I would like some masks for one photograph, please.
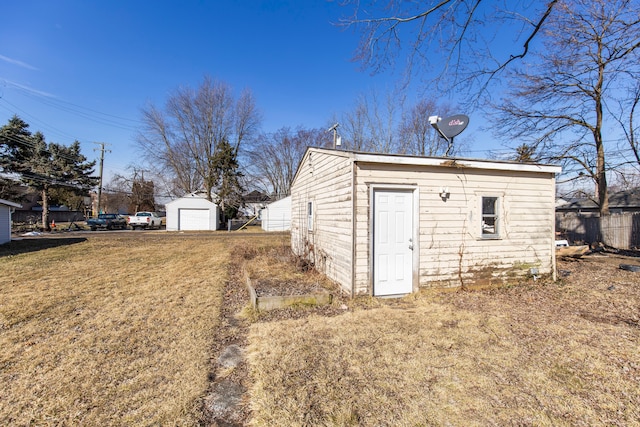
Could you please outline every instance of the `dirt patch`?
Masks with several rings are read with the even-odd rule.
[[[202,404],[204,417],[200,424],[209,427],[226,427],[241,426],[248,423],[250,412],[247,399],[241,398],[250,386],[247,363],[243,357],[247,344],[247,335],[251,323],[303,318],[312,315],[333,316],[344,313],[348,299],[341,291],[338,286],[319,273],[311,271],[301,271],[294,260],[280,247],[272,248],[248,247],[242,246],[233,251],[239,255],[229,266],[229,280],[225,287],[219,330],[215,336],[212,352],[209,390]],[[300,295],[320,290],[330,290],[334,296],[332,304],[319,306],[290,307],[262,312],[248,312],[249,300],[243,270],[248,268],[256,278],[253,282],[262,296],[291,295]]]
[[[295,296],[315,293],[323,291],[325,289],[318,283],[308,283],[292,281],[282,281],[274,278],[272,279],[260,279],[252,281],[252,284],[256,292],[258,297],[271,296]]]
[[[230,273],[230,278],[225,287],[220,318],[220,325],[214,338],[212,352],[211,365],[209,377],[211,381],[207,395],[203,401],[203,418],[200,423],[204,426],[211,426],[226,427],[241,426],[247,424],[249,413],[247,405],[241,398],[247,388],[248,369],[243,357],[238,357],[230,364],[228,356],[232,353],[238,355],[246,347],[249,322],[238,315],[247,304],[247,292],[244,286],[238,263],[232,263],[229,269]]]

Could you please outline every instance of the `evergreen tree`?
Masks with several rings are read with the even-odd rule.
[[[49,219],[49,199],[51,190],[55,188],[65,188],[76,194],[84,194],[97,184],[98,178],[91,176],[94,171],[95,162],[87,162],[87,158],[80,153],[80,143],[76,141],[68,147],[63,145],[52,143],[47,144],[44,136],[40,131],[33,134],[29,131],[29,125],[18,117],[14,116],[9,120],[8,124],[0,128],[0,165],[4,172],[17,175],[22,182],[40,192],[42,201],[42,223],[45,230],[50,230]]]
[[[536,154],[536,147],[529,144],[523,143],[516,148],[515,158],[514,160],[521,163],[532,163],[537,161]]]
[[[217,203],[221,208],[223,216],[222,221],[235,217],[240,206],[241,202],[243,189],[240,183],[240,179],[243,175],[239,170],[239,164],[237,158],[237,152],[225,139],[218,144],[212,160],[216,176],[215,185],[217,192]]]
[[[15,180],[4,177],[0,177],[0,199],[8,200],[13,201],[20,201],[22,198],[22,194],[18,190],[18,184]]]

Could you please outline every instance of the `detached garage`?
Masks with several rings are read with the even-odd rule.
[[[0,199],[0,244],[7,243],[11,241],[11,215],[14,209],[22,206],[19,204],[2,199]]]
[[[380,296],[403,295],[425,288],[490,286],[533,275],[555,275],[555,175],[562,170],[557,166],[499,161],[376,154],[309,148],[301,161],[291,187],[292,207],[291,242],[294,253],[308,259],[320,270],[350,293]]]
[[[166,231],[185,231],[218,230],[219,214],[217,205],[209,201],[201,195],[195,193],[172,201],[166,204]]]
[[[271,203],[261,210],[260,214],[261,222],[261,226],[264,231],[286,231],[290,230],[291,224],[291,195]]]

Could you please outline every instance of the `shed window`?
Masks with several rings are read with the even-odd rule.
[[[499,237],[499,218],[498,214],[499,210],[499,198],[491,196],[482,196],[482,237],[489,238]]]
[[[309,201],[307,205],[307,229],[310,231],[314,230],[313,229],[313,202]]]

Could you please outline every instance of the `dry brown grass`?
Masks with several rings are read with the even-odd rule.
[[[250,318],[248,397],[253,425],[401,425],[505,425],[638,426],[640,415],[640,275],[616,268],[621,260],[595,257],[559,265],[571,274],[560,283],[529,283],[504,289],[443,294],[424,293],[397,300],[359,299],[347,302],[348,311],[335,306],[324,311],[301,308]],[[0,248],[0,425],[195,425],[202,422],[201,402],[211,385],[212,347],[221,347],[214,338],[233,340],[239,337],[217,335],[224,286],[230,264],[234,276],[241,258],[255,276],[302,283],[323,280],[315,272],[302,273],[291,267],[286,236],[207,234],[174,234],[164,233],[102,233],[79,239],[39,239],[38,248],[20,241]],[[239,312],[246,296],[239,292],[236,307]]]
[[[233,253],[240,253],[244,260],[243,267],[248,275],[252,280],[252,284],[259,295],[299,295],[324,290],[338,292],[337,286],[333,283],[323,274],[309,267],[308,263],[292,253],[290,246],[290,238],[288,234],[273,235],[266,239],[260,239],[254,238],[250,241],[240,245],[240,249]]]
[[[215,234],[198,235],[134,234],[102,233],[85,239],[69,240],[48,239],[30,243],[41,248],[30,252],[27,240],[3,247],[0,262],[0,425],[196,425],[200,419],[200,401],[209,383],[210,351],[219,313],[229,254],[227,240]]]
[[[253,425],[268,426],[345,426],[483,426],[487,425],[552,426],[640,426],[640,274],[617,269],[617,259],[607,263],[595,258],[559,265],[572,273],[560,283],[530,283],[498,290],[441,294],[420,294],[400,300],[374,300],[354,301],[346,314],[333,317],[313,316],[301,319],[252,324],[249,337],[249,360],[251,375],[250,399]]]

